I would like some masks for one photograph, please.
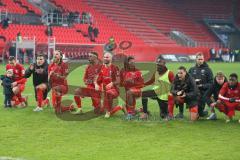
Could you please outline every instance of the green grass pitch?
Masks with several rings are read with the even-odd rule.
[[[78,118],[85,115],[78,115],[79,117],[70,121],[62,119],[56,116],[51,108],[46,108],[43,112],[35,113],[32,111],[36,104],[33,95],[32,79],[29,79],[24,94],[29,94],[29,107],[24,109],[4,109],[3,104],[4,96],[0,93],[0,157],[12,157],[30,160],[93,160],[97,159],[106,160],[116,160],[120,159],[129,160],[201,160],[205,159],[218,160],[239,160],[240,156],[240,137],[240,125],[236,121],[226,125],[223,114],[218,113],[219,120],[215,121],[200,120],[194,123],[189,122],[187,118],[181,121],[176,120],[168,122],[161,121],[158,116],[159,110],[156,102],[150,99],[149,108],[151,112],[157,115],[155,120],[145,121],[143,122],[138,120],[130,121],[123,120],[122,112],[109,119],[105,119],[101,116],[87,120],[79,119]],[[237,72],[240,77],[240,63],[229,64],[225,63],[209,63],[215,73],[220,70],[224,71],[228,75],[233,72]],[[72,72],[68,78],[70,84],[75,85],[83,84],[82,78],[84,67],[80,67]],[[186,63],[182,64],[178,63],[169,63],[168,67],[175,72],[178,66],[184,65],[188,68],[194,64]],[[86,112],[91,110],[91,102],[88,97],[83,100],[83,110]],[[0,64],[0,74],[4,74],[4,66]],[[240,118],[240,114],[237,112],[236,120]],[[138,106],[140,106],[141,101],[137,100]],[[188,111],[184,114],[188,117]],[[0,92],[2,94],[2,86]]]

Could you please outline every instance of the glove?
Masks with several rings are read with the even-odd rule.
[[[236,102],[236,99],[234,98],[229,98],[229,102],[232,103]]]

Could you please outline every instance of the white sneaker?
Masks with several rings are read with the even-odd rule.
[[[230,118],[226,118],[226,121],[224,122],[229,123],[233,120]]]
[[[35,112],[39,112],[43,110],[42,108],[37,106],[33,111]]]
[[[103,117],[106,118],[110,118],[110,112],[106,112],[105,116]]]
[[[217,120],[217,116],[216,113],[211,113],[211,115],[206,119],[209,120]]]
[[[240,119],[239,118],[238,123],[240,123]]]

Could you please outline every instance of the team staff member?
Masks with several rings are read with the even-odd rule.
[[[212,71],[209,67],[207,63],[205,62],[203,52],[202,54],[201,52],[196,54],[196,64],[194,67],[190,68],[189,73],[195,80],[195,81],[200,92],[200,96],[198,102],[198,112],[200,117],[202,117],[207,116],[208,112],[204,110],[206,102],[206,99],[204,95],[206,95],[206,93],[210,88],[213,83],[213,75]]]

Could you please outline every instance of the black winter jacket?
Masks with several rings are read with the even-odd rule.
[[[32,70],[31,71],[29,67],[25,72],[25,76],[23,77],[28,78],[33,74],[33,85],[36,86],[42,83],[48,83],[48,63],[46,62],[41,66],[37,66],[35,62],[33,65],[34,65],[34,69]]]
[[[183,90],[185,93],[186,94],[185,101],[188,107],[190,107],[190,108],[198,104],[198,101],[199,91],[193,78],[187,73],[184,81],[179,80],[179,78],[176,74],[171,90],[171,92],[175,97],[177,94],[177,92]]]

